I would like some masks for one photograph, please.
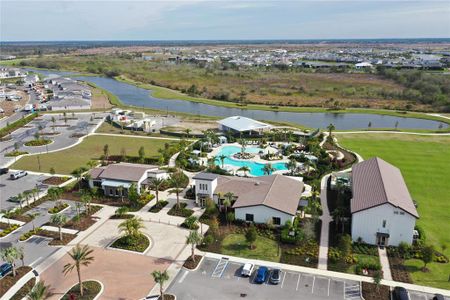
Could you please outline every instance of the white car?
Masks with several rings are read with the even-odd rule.
[[[246,277],[250,277],[254,269],[254,265],[250,263],[246,263],[242,268],[241,272],[241,276]]]
[[[28,174],[26,171],[17,171],[11,174],[10,175],[10,179],[15,180],[25,176]]]

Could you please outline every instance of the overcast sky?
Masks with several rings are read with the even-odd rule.
[[[351,1],[281,1],[193,1],[189,0],[181,1],[70,1],[60,0],[48,1],[0,0],[0,41],[85,40],[152,40],[251,39],[328,39],[351,38],[393,38],[450,37],[450,1],[396,1],[392,0],[378,1],[357,0]]]

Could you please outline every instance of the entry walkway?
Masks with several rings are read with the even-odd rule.
[[[387,252],[385,246],[382,250],[379,246],[378,249],[378,251],[383,273],[383,278],[387,280],[392,280],[392,277],[389,262],[387,255]]]
[[[328,251],[329,243],[329,225],[332,220],[328,207],[327,202],[327,185],[328,179],[330,175],[327,175],[322,178],[321,183],[321,192],[320,196],[322,211],[322,215],[320,218],[322,223],[321,226],[321,232],[319,250],[318,265],[318,269],[327,270]]]

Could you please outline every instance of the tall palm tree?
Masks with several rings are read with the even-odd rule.
[[[59,236],[59,240],[62,240],[62,226],[67,223],[67,216],[63,214],[55,214],[51,216],[50,221],[57,226],[58,226]]]
[[[81,266],[89,266],[93,262],[94,258],[93,256],[89,256],[92,254],[93,250],[88,247],[87,245],[81,246],[78,244],[69,252],[69,256],[72,258],[73,262],[69,263],[64,266],[63,271],[64,275],[66,275],[75,269],[76,269],[78,278],[80,291],[80,295],[83,296],[84,291],[83,290],[83,285],[81,277]]]
[[[39,193],[39,189],[36,185],[31,191],[31,192],[33,196],[33,201],[36,201],[36,199]]]
[[[161,178],[155,178],[157,177],[150,179],[150,184],[153,189],[155,189],[156,201],[158,204],[159,202],[159,190],[162,185],[165,181],[165,180]]]
[[[289,172],[293,175],[295,170],[297,167],[297,161],[296,163],[295,159],[291,159],[284,165],[291,171]]]
[[[170,176],[169,181],[171,185],[175,190],[177,202],[177,209],[180,209],[179,194],[183,179],[183,173],[179,171],[177,171]]]
[[[191,258],[194,263],[195,261],[195,247],[200,244],[201,244],[202,240],[202,236],[195,230],[191,230],[189,234],[186,238],[186,244],[191,245]]]
[[[14,278],[16,275],[16,264],[15,262],[18,258],[19,260],[19,252],[17,248],[13,246],[9,246],[11,247],[4,248],[0,250],[0,256],[2,260],[10,264],[11,264],[12,268],[13,276]]]
[[[97,166],[98,164],[98,162],[94,160],[91,160],[87,162],[87,167],[88,165],[89,169],[91,169]]]
[[[117,187],[117,191],[121,197],[121,202],[125,201],[124,200],[124,195],[123,190],[124,192],[124,186],[121,185]]]
[[[35,226],[34,222],[35,218],[36,218],[41,214],[38,212],[30,212],[32,213],[28,213],[27,215],[30,219],[32,223],[33,232],[35,230]]]
[[[23,193],[18,193],[16,197],[19,203],[20,209],[23,209],[23,205],[22,204],[24,200],[24,197]]]
[[[53,123],[52,129],[53,127],[53,134],[55,131],[55,127],[56,119],[53,115],[51,118],[51,122]]]
[[[332,135],[332,131],[335,130],[335,126],[331,123],[327,126],[327,128],[329,132],[329,136],[331,139]]]
[[[188,128],[185,130],[186,134],[186,138],[189,138],[190,137],[191,129]]]
[[[239,143],[241,146],[241,153],[243,154],[245,152],[247,144],[247,141],[245,139],[241,139],[240,138]]]
[[[155,282],[159,284],[160,288],[160,299],[164,299],[163,288],[164,283],[169,280],[169,276],[167,272],[168,271],[154,271],[150,274],[152,275]]]
[[[230,205],[231,207],[232,202],[234,199],[235,195],[231,192],[228,192],[224,194],[224,200],[222,202],[223,207],[224,205],[225,211],[225,215],[227,214],[227,210]]]
[[[30,300],[43,300],[47,299],[49,295],[48,286],[46,286],[44,281],[39,281],[28,294],[26,298]]]
[[[30,205],[29,200],[29,199],[31,195],[31,191],[29,190],[27,190],[23,192],[24,197],[26,201],[28,207]]]
[[[140,217],[132,217],[134,218],[127,219],[122,222],[118,225],[119,231],[124,233],[126,235],[124,236],[132,237],[136,237],[142,234],[141,229],[145,228],[143,221]]]
[[[250,172],[251,171],[249,167],[247,166],[243,166],[239,168],[238,171],[242,171],[244,172],[244,176],[247,176],[247,172]]]
[[[217,158],[216,156],[210,156],[212,157],[208,158],[208,164],[209,168],[213,169],[215,165],[215,162]]]
[[[227,157],[228,156],[221,154],[223,155],[221,155],[218,157],[221,162],[221,167],[224,168],[224,162]]]
[[[269,175],[276,170],[272,165],[271,163],[266,163],[268,164],[265,164],[263,168],[262,167],[263,172],[265,175]]]

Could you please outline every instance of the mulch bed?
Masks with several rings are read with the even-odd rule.
[[[128,243],[128,238],[127,236],[123,236],[115,241],[110,247],[114,248],[121,249],[143,253],[149,246],[150,245],[150,241],[147,236],[146,236],[142,234],[135,238],[135,243],[131,244]]]
[[[158,300],[175,300],[175,296],[171,294],[164,294],[163,298],[159,297]]]
[[[396,257],[388,256],[391,272],[392,277],[394,281],[398,281],[408,283],[413,283],[411,277],[403,263],[403,259],[401,258]]]
[[[68,291],[61,299],[64,300],[74,299],[81,300],[91,300],[95,298],[100,292],[101,288],[101,286],[98,282],[94,281],[84,281],[83,284],[83,289],[84,293],[83,297],[81,297],[80,292],[79,285],[77,284]]]
[[[20,267],[16,269],[16,275],[14,278],[11,273],[5,277],[0,280],[0,297],[4,295],[18,280],[30,271],[32,270],[32,268],[27,266],[23,266],[25,267]]]
[[[49,245],[56,246],[66,245],[76,237],[77,235],[74,234],[62,233],[62,240],[59,240],[59,232],[53,231],[44,230],[40,230],[41,231],[37,235],[54,239],[49,243]]]
[[[39,135],[44,136],[51,136],[58,135],[61,133],[59,132],[44,132]]]
[[[375,283],[362,282],[362,294],[365,300],[390,300],[390,290],[389,286],[381,285],[379,285],[378,290]]]
[[[63,127],[70,127],[70,125],[51,125],[50,127],[54,128]]]
[[[344,169],[348,166],[352,165],[355,161],[356,163],[356,156],[349,152],[333,144],[332,144],[328,141],[327,141],[323,144],[323,148],[326,150],[337,150],[341,152],[344,156],[344,157],[339,163],[340,168]]]
[[[99,211],[102,207],[100,206],[91,205],[90,211],[89,214],[87,212],[83,212],[80,214],[80,218],[78,221],[76,216],[67,222],[63,227],[63,228],[72,229],[80,231],[83,231],[87,229],[91,226],[97,221],[92,215]],[[58,227],[53,223],[49,222],[44,225],[50,226],[54,226]]]
[[[158,202],[149,209],[149,212],[156,213],[157,213],[168,204],[168,201],[163,201],[161,200]]]
[[[38,206],[47,201],[49,201],[48,197],[44,197],[39,199],[38,200],[33,202],[28,206],[24,206],[21,210],[19,208],[20,213],[11,217],[11,219],[17,220],[20,221],[27,223],[31,221],[31,219],[30,217],[26,215],[29,210]]]
[[[32,289],[34,286],[36,282],[36,278],[32,278],[22,286],[10,300],[21,300],[25,298]]]
[[[111,216],[110,219],[130,219],[134,217],[135,216],[131,214],[117,215],[115,214]]]
[[[74,138],[79,138],[85,136],[85,134],[77,133],[73,134],[69,137]]]
[[[192,269],[191,270],[195,269],[200,262],[202,257],[201,255],[195,255],[195,263],[190,255],[188,259],[187,258],[183,266],[188,269]]]
[[[53,176],[42,181],[43,184],[50,185],[59,185],[69,180],[69,177],[65,177]]]
[[[194,211],[190,209],[186,209],[187,203],[180,203],[180,208],[178,209],[176,204],[168,211],[168,215],[184,217],[188,217],[192,215]]]

